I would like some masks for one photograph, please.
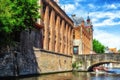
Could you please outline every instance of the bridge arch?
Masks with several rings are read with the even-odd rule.
[[[73,63],[77,63],[78,65],[77,66],[78,70],[92,71],[93,71],[93,67],[95,67],[99,65],[110,63],[116,63],[119,65],[114,65],[114,67],[120,66],[120,53],[118,54],[113,54],[115,53],[111,54],[107,54],[103,53],[105,54],[95,54],[81,55],[74,55],[73,58]]]
[[[96,67],[103,64],[114,63],[118,63],[118,61],[105,61],[101,62],[95,63],[88,67],[87,71],[92,72],[94,67]]]

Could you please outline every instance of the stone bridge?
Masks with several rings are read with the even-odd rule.
[[[92,68],[103,64],[114,63],[118,65],[120,62],[120,54],[110,53],[111,54],[105,53],[103,54],[96,54],[82,55],[74,55],[73,58],[73,64],[76,64],[76,68],[75,66],[76,69],[81,71],[82,70],[87,71],[91,71],[94,69]]]

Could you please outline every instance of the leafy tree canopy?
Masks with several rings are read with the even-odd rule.
[[[39,7],[37,5],[37,0],[0,0],[0,5],[1,3],[0,8],[0,28],[1,26],[0,31],[4,31],[10,33],[8,32],[12,32],[15,28],[15,30],[22,30],[27,28],[31,28],[33,26],[33,22],[34,22],[37,17],[38,19],[39,14],[38,16],[38,11],[37,11]]]
[[[38,8],[41,8],[37,5],[37,1],[39,0],[0,0],[0,33],[4,35],[1,35],[0,38],[1,39],[1,37],[3,38],[7,38],[3,40],[5,40],[6,40],[6,42],[8,42],[7,39],[8,41],[11,37],[11,36],[9,35],[15,31],[19,31],[24,30],[27,28],[33,28],[33,24],[38,17],[39,17],[38,12]],[[0,39],[0,43],[2,43],[1,41]]]
[[[105,46],[98,41],[99,40],[94,39],[93,42],[93,50],[97,53],[104,53],[105,51]]]

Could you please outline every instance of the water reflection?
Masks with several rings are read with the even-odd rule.
[[[22,78],[16,80],[120,80],[120,74],[109,74],[107,73],[103,74],[99,74],[84,72],[70,72],[66,73],[62,73],[54,74],[44,75],[32,77],[26,78]]]

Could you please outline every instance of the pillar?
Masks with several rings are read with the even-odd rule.
[[[61,43],[60,49],[60,53],[64,53],[64,33],[65,21],[63,19],[61,23],[60,34],[60,41],[61,39],[60,43]]]
[[[48,46],[49,42],[48,43],[49,33],[49,7],[47,5],[46,7],[44,19],[44,43],[43,48],[46,50],[48,50]]]
[[[60,44],[60,18],[61,17],[57,16],[56,25],[56,29],[55,27],[56,33],[56,37],[55,41],[56,39],[55,48],[55,52],[59,52],[60,50],[59,46]]]
[[[70,55],[70,35],[71,37],[70,33],[70,29],[71,27],[69,25],[68,30],[68,55]]]
[[[71,47],[70,52],[72,56],[73,52],[73,29],[71,29],[71,37],[70,35],[71,39]]]
[[[65,22],[64,31],[64,35],[63,39],[64,45],[64,49],[63,53],[66,54],[66,24]]]
[[[68,54],[68,24],[66,24],[65,35],[65,54]]]
[[[55,47],[55,33],[54,35],[55,31],[55,14],[54,10],[51,11],[50,20],[50,26],[49,24],[50,28],[50,36],[49,49],[50,51],[54,51]]]

